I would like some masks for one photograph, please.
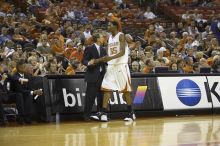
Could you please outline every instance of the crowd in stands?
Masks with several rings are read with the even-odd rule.
[[[170,5],[181,6],[197,6],[210,7],[215,6],[220,4],[220,2],[217,0],[159,0],[158,2],[166,3]]]
[[[132,72],[145,74],[154,73],[156,67],[169,67],[169,70],[174,70],[178,73],[199,73],[199,69],[203,67],[207,67],[211,68],[211,72],[215,73],[220,72],[220,49],[218,37],[213,31],[212,23],[216,22],[216,30],[220,31],[220,16],[207,20],[195,8],[194,14],[190,14],[186,11],[179,22],[164,23],[157,20],[157,12],[152,12],[150,7],[142,8],[137,7],[134,14],[129,1],[129,2],[121,0],[113,0],[111,8],[106,8],[105,13],[99,13],[91,16],[94,10],[99,10],[103,2],[96,0],[78,0],[77,2],[68,0],[59,1],[41,0],[28,0],[25,11],[9,2],[0,1],[0,55],[1,65],[5,71],[12,73],[16,73],[16,62],[21,59],[26,60],[26,71],[34,76],[51,74],[62,75],[72,75],[83,72],[87,69],[81,62],[83,56],[83,52],[86,46],[92,44],[91,35],[96,32],[102,33],[105,37],[107,45],[108,34],[106,25],[109,20],[118,21],[122,28],[126,26],[125,21],[129,20],[131,12],[134,18],[138,20],[148,19],[153,20],[151,24],[145,26],[146,29],[143,36],[138,37],[133,34],[126,34],[126,40],[129,45],[130,53],[129,60],[129,64]],[[162,0],[157,3],[163,3],[181,5],[186,1],[182,0]],[[210,0],[193,1],[194,5],[215,4]],[[39,13],[39,9],[44,10],[43,13]],[[38,14],[44,15],[44,17]]]

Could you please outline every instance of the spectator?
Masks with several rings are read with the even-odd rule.
[[[190,17],[189,11],[187,10],[185,14],[182,14],[182,19],[185,21],[187,21]]]
[[[143,11],[139,8],[137,8],[137,11],[134,15],[135,18],[138,19],[143,20],[144,18]]]
[[[149,7],[147,7],[147,11],[144,13],[144,17],[147,19],[155,19],[157,17],[152,11],[151,13],[151,8]]]
[[[74,8],[68,11],[67,12],[67,13],[64,17],[63,19],[66,20],[75,20],[75,17]]]
[[[0,45],[2,45],[7,41],[11,39],[11,38],[8,34],[8,28],[4,27],[3,26],[1,30],[0,41]]]
[[[196,25],[194,21],[192,22],[191,23],[188,27],[188,32],[190,36],[195,37],[195,36],[200,34],[199,33],[197,26],[196,28]]]
[[[164,31],[163,25],[162,27],[159,23],[160,22],[156,22],[155,25],[155,31],[156,33],[160,33]]]
[[[164,57],[164,54],[166,50],[166,48],[162,47],[161,48],[157,50],[157,57],[158,59],[162,59],[163,60],[165,64],[169,64],[169,61],[167,57]]]
[[[136,45],[134,41],[132,36],[130,34],[126,34],[125,37],[126,40],[128,44],[129,49],[131,50],[135,49]]]
[[[142,71],[145,66],[146,58],[145,54],[143,50],[142,50],[138,52],[138,55],[140,67],[140,71]]]
[[[175,53],[171,53],[170,57],[170,61],[168,61],[172,64],[173,63],[177,63],[176,53],[175,55]]]
[[[71,53],[70,58],[75,58],[80,62],[81,62],[83,57],[84,51],[84,46],[80,43],[77,44],[77,49]]]
[[[58,64],[55,62],[49,62],[48,67],[47,71],[48,70],[47,74],[52,75],[53,74],[57,75],[61,73],[58,72]]]
[[[174,71],[178,71],[178,68],[177,63],[171,63],[169,70]]]
[[[135,61],[133,61],[132,64],[131,72],[133,73],[137,73],[140,72],[140,66],[139,62]]]
[[[3,55],[4,56],[7,58],[11,57],[12,55],[15,51],[13,48],[14,44],[13,41],[9,40],[8,40],[5,45]]]
[[[199,32],[201,33],[205,31],[205,29],[208,24],[207,25],[207,20],[203,18],[203,15],[201,14],[199,14],[197,19],[196,20],[196,27],[197,27]]]
[[[150,59],[148,59],[147,61],[146,59],[145,66],[142,71],[142,73],[148,74],[146,73],[153,73],[154,65],[154,61]]]
[[[193,17],[195,21],[196,20],[199,19],[199,14],[200,16],[198,9],[194,9]]]
[[[202,34],[202,40],[206,39],[208,34],[210,33],[210,26],[206,26],[205,29],[204,33],[203,31]]]
[[[186,57],[184,58],[190,57],[192,59],[193,63],[196,62],[196,58],[194,56],[194,52],[193,48],[190,48],[186,49]]]
[[[67,46],[65,49],[64,55],[68,60],[72,59],[70,58],[72,53],[75,51],[77,51],[77,50],[74,46],[74,42],[70,39],[69,38],[66,42],[66,46]]]
[[[37,49],[36,50],[42,55],[44,55],[52,53],[52,52],[48,39],[46,34],[42,34],[40,40],[37,45]]]
[[[201,61],[199,60],[203,58],[204,54],[203,52],[196,52],[195,55],[196,62],[197,62]]]
[[[91,34],[91,30],[90,26],[86,26],[85,31],[84,30],[83,34],[85,38],[86,39],[91,38],[92,34],[91,36],[92,32]]]
[[[117,5],[119,5],[123,3],[123,0],[114,0]]]
[[[146,60],[153,60],[154,55],[152,51],[150,50],[146,50],[145,52]],[[148,47],[150,47],[149,45]]]
[[[24,44],[30,41],[24,36],[20,34],[20,28],[15,28],[14,33],[13,37],[12,35],[12,40],[16,42],[17,43],[21,44],[22,46],[26,45]]]
[[[198,62],[197,61],[194,65],[193,63],[193,72],[191,73],[198,73],[196,74],[200,73],[200,66]]]
[[[182,73],[183,75],[184,71],[184,67],[185,63],[184,60],[181,59],[177,61],[177,67],[179,71],[179,73]]]
[[[61,33],[60,29],[57,29],[55,33],[51,33],[48,38],[49,38],[50,41],[50,45],[53,53],[58,55],[62,55],[64,52],[64,38],[61,34]]]
[[[76,74],[77,64],[77,59],[75,58],[71,58],[69,63],[68,66],[65,71],[65,75],[75,75]]]
[[[214,62],[213,60],[212,70],[212,73],[220,73],[220,60],[219,56],[217,56],[215,61],[213,58]]]
[[[130,9],[129,4],[127,4],[127,3],[123,1],[119,6],[121,9],[129,9],[129,7]]]
[[[169,42],[173,49],[174,48],[179,44],[179,39],[177,37],[177,33],[176,32],[172,32],[171,31],[170,36]]]
[[[134,61],[138,61],[137,52],[136,50],[131,50],[130,56],[131,58],[132,63]]]
[[[177,35],[178,37],[182,37],[184,36],[182,35],[187,33],[187,35],[189,34],[185,31],[187,31],[184,27],[183,23],[181,22],[180,21],[177,25],[177,31],[176,29]],[[185,33],[184,34],[184,32],[185,32]]]
[[[186,57],[185,60],[186,63],[184,67],[183,66],[184,73],[193,73],[193,61],[192,57]]]
[[[201,58],[199,62],[199,66],[202,67],[209,67],[209,66],[206,59],[205,58]]]

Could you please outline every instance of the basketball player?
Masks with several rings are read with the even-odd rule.
[[[135,115],[132,108],[132,101],[130,92],[132,91],[131,88],[131,80],[130,73],[128,65],[128,54],[129,50],[128,45],[125,40],[125,37],[123,33],[118,31],[118,23],[114,21],[108,23],[108,29],[111,34],[108,41],[108,48],[107,52],[108,56],[102,57],[99,61],[107,62],[108,64],[107,70],[102,83],[101,90],[104,91],[104,95],[102,112],[98,113],[97,115],[92,117],[93,119],[107,122],[108,120],[107,109],[108,103],[113,91],[117,91],[123,93],[123,97],[124,99],[127,103],[128,114],[124,120],[127,121],[132,121],[136,119]]]

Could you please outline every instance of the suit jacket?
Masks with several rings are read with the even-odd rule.
[[[211,23],[211,30],[215,35],[215,36],[217,39],[220,44],[220,30],[217,25],[218,25],[218,22],[220,21],[215,21]]]
[[[85,81],[90,82],[97,82],[97,81],[102,74],[103,76],[106,70],[106,63],[100,63],[95,65],[89,66],[88,67],[88,62],[93,59],[97,59],[107,55],[106,50],[100,46],[100,56],[97,49],[95,45],[95,44],[92,45],[85,48],[87,49],[85,49],[83,58],[82,62],[86,67],[87,65],[87,69],[85,75]],[[100,66],[102,71],[100,73]]]
[[[30,94],[31,92],[30,87],[31,81],[31,77],[28,75],[24,75],[24,77],[22,77],[19,73],[15,73],[17,74],[13,75],[13,80],[11,80],[11,89],[13,92],[17,92],[26,94]],[[19,78],[24,78],[29,79],[29,82],[27,83],[22,84],[19,82]]]
[[[7,89],[4,81],[2,85],[2,83],[0,83],[0,101],[6,100],[7,96]]]
[[[8,95],[11,91],[11,90],[7,88],[7,86],[8,82],[11,86],[11,81],[13,80],[17,81],[16,80],[18,81],[19,78],[12,76],[8,75],[8,78],[2,83],[4,84],[0,83],[0,96],[1,96],[3,100],[7,100],[8,99]],[[2,76],[2,74],[0,74],[0,79]]]

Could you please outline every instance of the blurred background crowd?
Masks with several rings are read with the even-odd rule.
[[[106,48],[108,36],[107,27],[108,20],[114,20],[118,21],[122,30],[126,35],[126,39],[129,45],[130,52],[129,61],[129,65],[132,73],[143,73],[141,74],[155,73],[155,68],[160,67],[166,67],[171,73],[200,73],[200,68],[206,68],[210,69],[210,73],[220,73],[220,12],[220,2],[217,0],[0,0],[0,61],[3,72],[16,73],[16,63],[21,59],[25,60],[26,64],[25,71],[35,76],[43,76],[48,74],[63,75],[72,75],[85,72],[86,68],[81,62],[85,47],[93,43],[91,37],[94,32],[102,33],[106,40],[105,48]]]

